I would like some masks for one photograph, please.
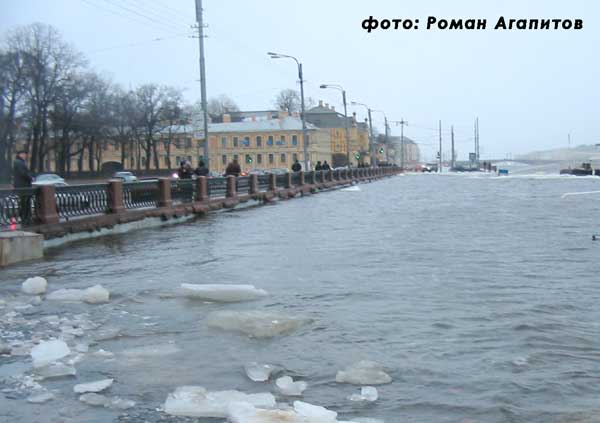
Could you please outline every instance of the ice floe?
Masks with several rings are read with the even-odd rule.
[[[22,288],[21,289],[23,293],[31,295],[37,295],[45,293],[47,288],[47,282],[45,278],[36,276],[36,277],[26,279],[22,284]]]
[[[54,362],[56,363],[51,363],[42,367],[37,368],[34,372],[43,379],[50,379],[63,377],[74,376],[76,375],[76,370],[74,367],[65,365],[65,364],[58,362]]]
[[[233,423],[331,423],[342,423],[337,420],[337,413],[320,406],[314,405],[300,401],[295,401],[293,409],[282,410],[278,409],[262,409],[248,403],[240,402],[232,403],[228,408],[228,419]]]
[[[278,388],[283,395],[290,396],[301,396],[304,390],[307,388],[308,384],[304,381],[295,381],[289,376],[284,376],[277,379],[275,383]]]
[[[109,291],[100,285],[95,285],[86,289],[59,289],[48,294],[46,298],[48,300],[68,302],[85,302],[91,304],[105,303],[109,301],[110,295]]]
[[[48,392],[32,395],[27,398],[27,402],[37,404],[39,404],[47,402],[51,400],[55,397],[52,393]]]
[[[256,288],[252,285],[215,284],[194,284],[182,283],[181,288],[182,294],[187,297],[219,302],[236,302],[252,300],[267,296],[268,294],[265,290]]]
[[[96,406],[104,406],[108,403],[109,399],[105,396],[101,394],[90,392],[91,393],[86,393],[79,396],[79,400],[84,403],[89,405]]]
[[[355,363],[343,370],[336,373],[336,382],[341,383],[346,383],[360,385],[373,385],[386,384],[392,382],[391,376],[386,373],[384,367],[380,364],[376,362],[365,360]]]
[[[254,406],[271,408],[275,406],[275,399],[273,395],[269,393],[248,394],[234,390],[209,392],[204,387],[198,386],[183,386],[177,388],[174,392],[169,394],[164,405],[164,409],[167,414],[178,416],[197,417],[227,417],[230,404],[238,402],[248,403]]]
[[[312,319],[288,316],[281,313],[253,310],[251,311],[218,311],[210,313],[207,318],[207,323],[209,327],[242,333],[257,338],[267,338],[291,332],[306,324],[311,323]]]
[[[352,394],[348,399],[352,401],[364,401],[373,402],[378,399],[378,393],[376,388],[371,386],[367,386],[361,388],[360,394]]]
[[[95,393],[100,392],[110,387],[115,379],[104,379],[97,381],[81,384],[75,385],[73,389],[75,393],[85,393],[90,392]]]
[[[360,186],[354,185],[349,187],[343,188],[339,191],[352,192],[360,192],[361,190]]]
[[[51,340],[49,341],[43,341],[32,348],[31,355],[34,367],[41,367],[60,359],[70,354],[70,349],[64,341],[58,340]]]
[[[259,382],[263,382],[269,379],[271,374],[275,369],[274,367],[268,364],[263,364],[252,362],[245,365],[245,370],[246,374],[252,381]]]

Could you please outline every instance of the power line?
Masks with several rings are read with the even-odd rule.
[[[148,3],[148,2],[156,4],[156,6],[165,10],[169,12],[173,16],[182,17],[187,19],[188,17],[188,13],[184,12],[172,7],[173,6],[168,6],[163,3],[160,1],[156,0],[152,1],[147,0],[143,3]]]
[[[182,21],[187,22],[192,22],[189,16],[183,16],[185,17],[177,16],[175,17],[166,15],[164,11],[149,6],[148,2],[143,2],[140,0],[127,0],[133,2],[132,7],[140,10],[144,10],[147,14],[148,13],[153,17],[159,20],[163,20],[171,24],[178,26],[182,25]]]
[[[136,42],[108,47],[97,49],[85,53],[87,54],[93,54],[120,49],[124,48],[133,47],[150,43],[155,42],[163,41],[180,37],[187,37],[188,33],[184,33],[180,34],[167,37],[158,37],[153,39]]]
[[[104,0],[105,2],[135,15],[143,18],[151,22],[167,27],[176,28],[177,30],[181,30],[181,27],[164,21],[160,21],[148,16],[133,9],[127,7],[115,2],[115,0]]]

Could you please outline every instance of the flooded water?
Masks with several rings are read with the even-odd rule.
[[[277,392],[273,383],[255,383],[245,376],[243,365],[255,361],[281,366],[285,373],[309,383],[302,400],[337,411],[343,420],[366,416],[392,422],[600,422],[600,242],[592,242],[591,235],[600,231],[598,220],[600,195],[561,197],[566,192],[599,190],[600,179],[589,178],[528,176],[498,177],[467,175],[407,175],[360,186],[360,191],[334,191],[263,207],[215,214],[184,224],[81,242],[50,250],[44,261],[11,267],[0,272],[1,315],[0,342],[18,344],[60,335],[59,326],[46,324],[56,316],[68,323],[79,319],[99,326],[67,342],[91,345],[75,365],[78,377],[35,382],[54,393],[54,399],[42,405],[25,402],[33,388],[15,386],[20,374],[30,375],[28,356],[0,356],[0,422],[51,422],[194,421],[218,422],[224,419],[185,419],[168,416],[160,410],[168,393],[182,385],[201,385],[210,390],[236,389],[245,392]],[[314,319],[293,333],[268,339],[258,339],[206,327],[206,316],[216,310],[264,310]],[[111,291],[111,303],[98,305],[52,302],[26,307],[29,298],[19,292],[21,281],[35,275],[45,276],[51,290],[102,285]],[[336,371],[365,358],[383,363],[394,382],[378,386],[379,398],[375,403],[355,403],[347,400],[359,387],[335,382]],[[208,303],[175,296],[180,283],[252,284],[269,292],[269,296],[255,301],[229,304]],[[113,377],[109,395],[136,401],[135,407],[122,411],[79,403],[72,385]],[[100,349],[114,353],[114,359],[93,353]]]

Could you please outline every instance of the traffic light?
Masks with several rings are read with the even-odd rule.
[[[247,154],[245,159],[246,161],[246,163],[251,164],[253,161],[252,157],[250,156],[252,155]]]
[[[379,150],[379,153],[382,154],[384,153],[384,149],[382,146]]]
[[[361,156],[359,152],[356,152],[354,156],[356,160],[359,160]]]

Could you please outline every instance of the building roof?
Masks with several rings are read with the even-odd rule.
[[[207,125],[209,133],[223,133],[238,132],[242,133],[255,132],[269,132],[292,131],[302,131],[302,122],[299,117],[289,116],[279,119],[269,119],[252,121],[248,121],[224,123],[215,123]],[[316,130],[317,127],[307,122],[307,130]]]

